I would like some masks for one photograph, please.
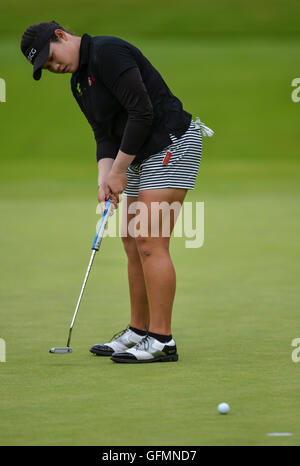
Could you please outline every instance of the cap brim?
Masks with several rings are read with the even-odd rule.
[[[49,56],[50,46],[50,40],[49,40],[44,48],[43,48],[34,61],[33,70],[33,77],[35,80],[39,80],[41,78],[42,70],[43,65],[47,62]]]

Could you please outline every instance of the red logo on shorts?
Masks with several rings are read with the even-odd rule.
[[[171,157],[172,153],[169,151],[168,151],[164,159],[163,164],[163,165],[167,165]]]

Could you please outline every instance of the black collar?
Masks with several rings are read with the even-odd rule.
[[[79,67],[84,66],[82,65],[87,65],[89,61],[89,49],[91,38],[91,36],[87,34],[83,34],[82,39],[81,37],[80,52],[80,58]]]

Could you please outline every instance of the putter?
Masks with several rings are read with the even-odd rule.
[[[104,231],[112,206],[111,202],[109,197],[105,204],[105,210],[103,214],[99,223],[98,229],[92,247],[92,253],[84,280],[79,297],[73,317],[70,326],[68,338],[66,347],[54,347],[49,350],[50,353],[61,354],[69,354],[73,352],[72,348],[70,346],[71,336],[73,327],[83,294],[87,281],[93,262],[96,253],[100,248],[103,237]]]

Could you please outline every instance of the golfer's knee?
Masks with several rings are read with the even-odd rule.
[[[137,237],[136,240],[136,245],[141,258],[146,258],[155,254],[159,254],[160,255],[165,253],[168,254],[168,241],[165,241],[160,238],[142,237]]]
[[[139,256],[135,239],[129,236],[125,236],[127,237],[122,237],[122,241],[123,243],[124,249],[129,259],[130,258],[134,258]]]
[[[136,240],[136,245],[141,258],[150,256],[153,252],[153,249],[151,244],[148,238],[141,237],[137,237]]]

